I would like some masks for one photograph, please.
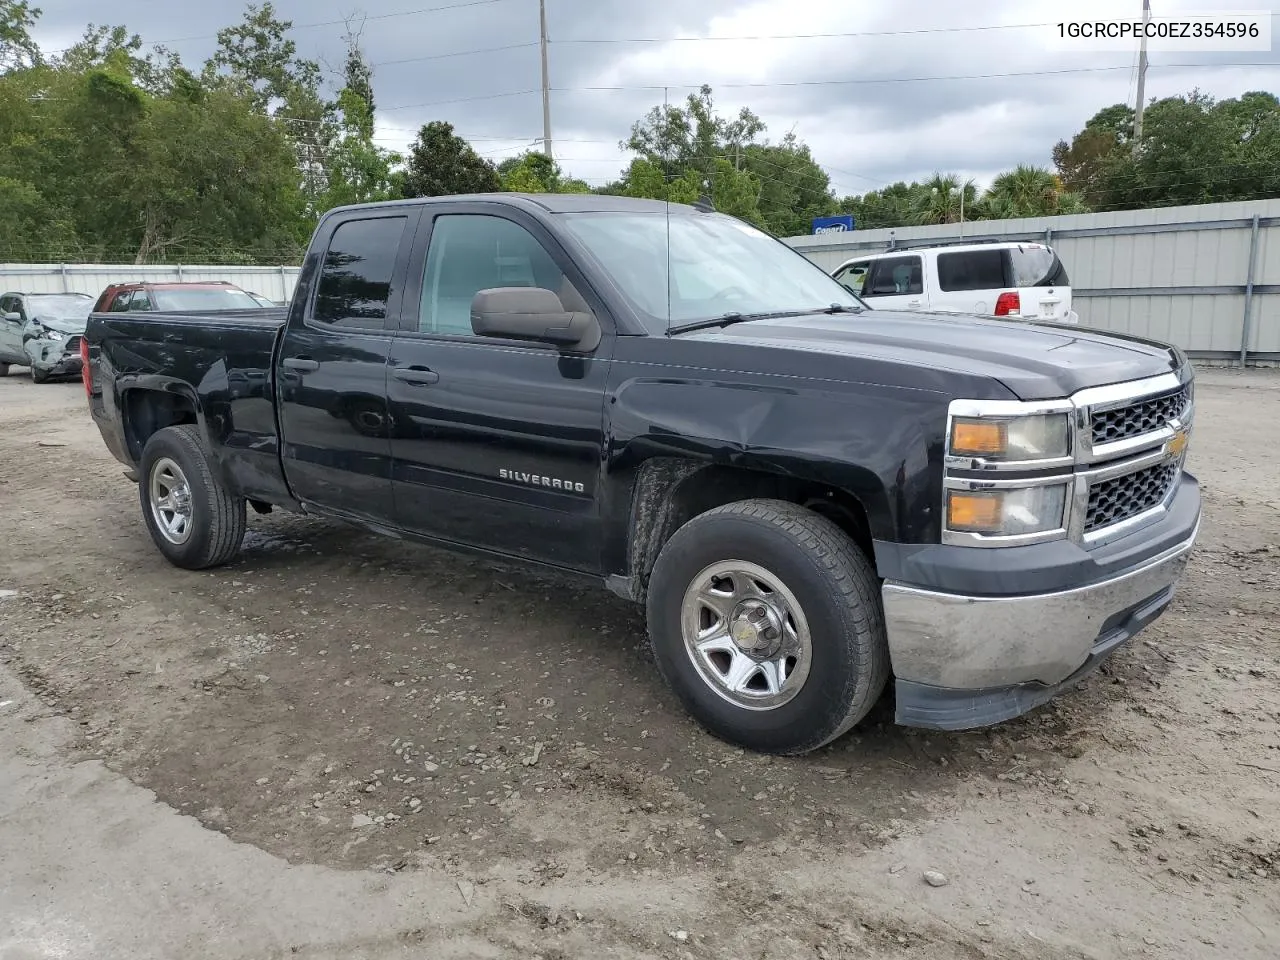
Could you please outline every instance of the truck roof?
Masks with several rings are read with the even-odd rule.
[[[330,210],[330,214],[343,211],[371,209],[450,202],[487,202],[527,208],[534,207],[552,213],[604,212],[661,212],[668,211],[689,214],[699,212],[693,205],[641,198],[592,194],[569,194],[493,193],[461,194],[341,206]]]

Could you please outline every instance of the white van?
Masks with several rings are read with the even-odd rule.
[[[1043,244],[1003,241],[900,249],[855,257],[841,264],[832,274],[833,278],[877,309],[955,312],[1014,317],[1060,323],[1079,323],[1079,316],[1072,310],[1070,278],[1054,249]]]

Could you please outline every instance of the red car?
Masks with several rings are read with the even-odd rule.
[[[94,308],[94,312],[126,312],[149,311],[180,312],[202,312],[228,310],[263,310],[263,304],[247,292],[226,281],[207,281],[203,282],[141,282],[112,284],[103,291]]]

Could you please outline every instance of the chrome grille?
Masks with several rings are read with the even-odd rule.
[[[81,337],[79,336],[72,336],[68,338],[65,350],[68,352],[79,352]]]
[[[1188,385],[1177,390],[1155,397],[1148,398],[1117,408],[1094,413],[1091,418],[1092,442],[1094,447],[1154,432],[1164,427],[1170,420],[1182,417],[1186,412],[1189,404],[1190,390]]]
[[[1175,461],[1149,467],[1126,475],[1098,482],[1090,487],[1084,532],[1088,533],[1123,521],[1160,505],[1168,495],[1179,475],[1180,465]]]

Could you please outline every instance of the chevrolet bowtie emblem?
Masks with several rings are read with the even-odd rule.
[[[1166,443],[1166,453],[1171,458],[1176,458],[1181,456],[1185,450],[1188,444],[1188,433],[1186,427],[1178,426],[1175,430],[1173,437]]]

